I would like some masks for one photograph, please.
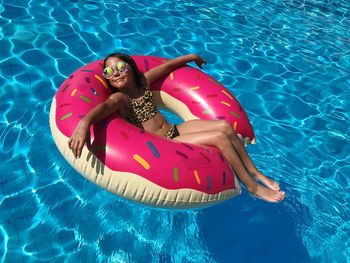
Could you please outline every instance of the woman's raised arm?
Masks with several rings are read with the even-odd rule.
[[[201,67],[202,69],[202,65],[207,63],[203,58],[196,54],[188,54],[190,55],[181,56],[167,61],[163,64],[156,67],[144,73],[146,79],[147,79],[148,83],[151,83],[157,80],[162,77],[166,74],[169,73],[175,69],[186,64],[187,63],[194,61],[200,69]]]

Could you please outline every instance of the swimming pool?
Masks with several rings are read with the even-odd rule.
[[[350,165],[349,160],[350,147],[349,128],[350,88],[349,71],[350,65],[349,4],[345,1],[266,1],[262,0],[240,1],[163,1],[49,1],[9,0],[0,4],[0,169],[0,261],[11,262],[228,262],[349,262],[350,191],[349,182]],[[257,144],[247,148],[256,164],[263,172],[279,181],[288,194],[286,200],[280,204],[270,204],[251,198],[245,191],[242,195],[219,205],[201,210],[179,212],[153,209],[137,205],[116,197],[87,181],[71,168],[58,151],[50,134],[48,116],[51,100],[58,87],[69,74],[84,64],[100,58],[115,50],[132,54],[147,54],[172,58],[176,56],[194,52],[200,54],[209,61],[204,70],[229,88],[245,108],[255,129]]]

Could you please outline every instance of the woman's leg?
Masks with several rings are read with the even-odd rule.
[[[260,181],[270,188],[274,190],[280,190],[279,184],[262,174],[256,167],[249,156],[241,142],[241,141],[234,131],[230,124],[224,120],[191,120],[184,123],[178,126],[179,134],[185,134],[197,132],[216,131],[220,131],[224,133],[230,140],[247,170],[254,178]]]
[[[181,134],[173,139],[177,141],[196,144],[208,146],[213,146],[218,148],[231,165],[234,170],[239,178],[246,187],[249,192],[262,199],[266,201],[273,202],[277,202],[281,201],[284,197],[285,193],[277,190],[269,189],[257,183],[248,173],[245,167],[231,143],[230,139],[228,138],[226,134],[220,131],[205,131],[203,132],[196,132]]]

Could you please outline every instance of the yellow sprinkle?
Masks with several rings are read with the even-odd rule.
[[[107,85],[104,80],[99,77],[98,75],[94,75],[94,77],[100,81],[106,89],[108,89]]]
[[[198,174],[197,170],[194,170],[194,174],[197,182],[199,185],[201,183],[200,178]]]
[[[200,86],[194,86],[189,89],[191,90],[196,90],[200,88]]]
[[[231,107],[231,105],[229,103],[222,101],[221,100],[221,104],[225,105],[229,107]]]
[[[139,155],[138,154],[134,154],[133,157],[133,159],[143,166],[146,170],[149,170],[150,168],[150,166],[148,162],[143,158]]]
[[[237,127],[237,122],[234,122],[233,128],[235,132]]]
[[[233,100],[233,97],[228,93],[224,90],[222,90],[222,94],[223,93],[228,97]]]
[[[77,90],[78,89],[74,89],[71,93],[71,96],[74,96],[76,94]]]
[[[170,73],[170,80],[173,80],[174,78],[174,73],[172,73],[174,72]]]

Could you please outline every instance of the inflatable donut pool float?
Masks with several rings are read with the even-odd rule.
[[[241,187],[231,167],[215,147],[206,147],[178,142],[154,135],[130,124],[116,114],[90,126],[91,145],[84,147],[80,158],[76,160],[68,145],[68,141],[80,119],[98,104],[103,102],[111,93],[102,75],[103,61],[99,60],[82,67],[69,76],[58,89],[52,101],[50,113],[50,126],[55,143],[64,157],[78,172],[91,181],[105,189],[119,196],[147,205],[166,208],[176,208],[180,209],[204,207],[230,198],[241,193]],[[254,133],[246,114],[238,102],[228,90],[215,80],[198,69],[186,65],[177,69],[151,85],[154,99],[158,106],[167,108],[176,113],[185,120],[196,119],[223,119],[229,122],[245,143],[254,142]],[[140,70],[144,72],[166,61],[166,59],[148,56],[132,56]]]

